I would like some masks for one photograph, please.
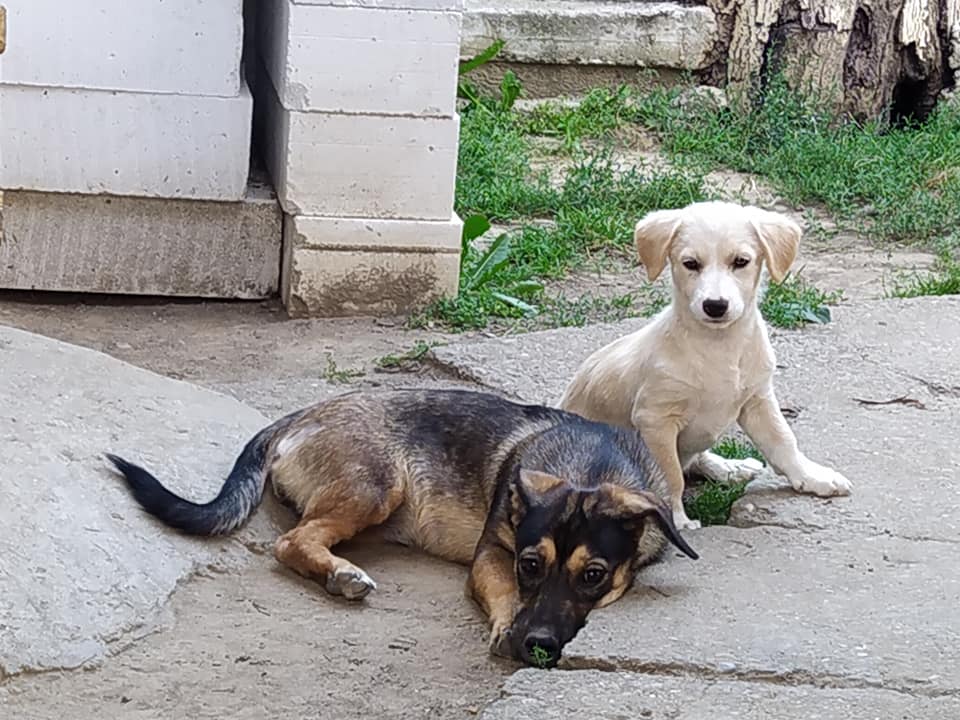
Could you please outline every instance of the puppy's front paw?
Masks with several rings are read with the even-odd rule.
[[[491,634],[489,642],[489,651],[493,655],[510,659],[514,658],[512,647],[512,627],[507,625],[494,625]]]
[[[804,469],[803,473],[798,478],[790,478],[793,488],[799,492],[812,494],[822,497],[841,496],[850,495],[852,488],[852,482],[840,473],[830,468],[811,462]]]
[[[679,530],[695,530],[701,528],[701,522],[699,521],[690,519],[684,509],[673,510],[673,520],[675,527]]]

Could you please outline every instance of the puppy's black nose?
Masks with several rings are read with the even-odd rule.
[[[541,629],[529,632],[524,641],[524,653],[526,661],[530,664],[540,667],[551,667],[559,660],[560,652],[559,642],[556,636],[548,631]]]
[[[724,316],[728,309],[729,304],[727,300],[721,299],[708,299],[703,301],[702,306],[705,314],[711,318],[718,319]]]

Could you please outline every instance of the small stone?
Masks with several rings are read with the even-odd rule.
[[[674,106],[684,110],[697,109],[716,111],[728,107],[727,95],[723,89],[711,86],[701,85],[688,88],[679,94],[673,101]]]
[[[718,672],[726,674],[732,673],[736,671],[737,667],[735,663],[729,662],[722,662],[717,665]]]

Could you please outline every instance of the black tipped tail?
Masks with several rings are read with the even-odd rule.
[[[213,535],[229,533],[244,523],[258,506],[262,498],[266,474],[265,468],[267,431],[263,431],[251,440],[242,452],[216,498],[205,504],[198,504],[180,497],[163,486],[156,477],[143,468],[115,455],[105,455],[124,477],[134,497],[144,509],[167,525],[192,535]]]

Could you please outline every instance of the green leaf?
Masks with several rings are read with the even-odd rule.
[[[468,73],[492,60],[500,51],[503,47],[505,43],[501,38],[494,42],[494,43],[470,60],[462,62],[459,67],[459,74],[463,75]]]
[[[543,283],[535,280],[523,280],[510,285],[509,290],[512,293],[516,295],[529,295],[543,291],[544,287]]]
[[[803,307],[798,309],[798,315],[799,319],[805,322],[813,324],[823,324],[830,321],[830,314],[829,309],[824,306],[815,308]]]
[[[467,280],[465,290],[475,289],[485,284],[496,275],[497,271],[508,261],[511,250],[510,236],[505,233],[497,237],[484,253],[472,275]]]
[[[491,225],[487,217],[478,214],[470,216],[463,221],[462,242],[465,248],[474,240],[482,236],[490,229]]]
[[[515,308],[519,309],[527,315],[532,316],[538,314],[539,310],[538,308],[517,298],[497,291],[491,292],[491,296],[500,301]]]
[[[511,71],[507,71],[504,76],[500,84],[501,98],[500,105],[502,110],[507,111],[512,109],[522,90],[522,86],[515,74]]]

